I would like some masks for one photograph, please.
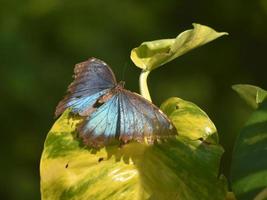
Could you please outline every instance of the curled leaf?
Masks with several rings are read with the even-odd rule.
[[[267,97],[267,91],[259,87],[253,85],[245,84],[237,84],[232,86],[233,90],[234,90],[238,93],[240,97],[244,99],[248,104],[254,108],[257,108]]]
[[[193,23],[194,28],[183,32],[175,38],[171,39],[164,39],[152,41],[144,42],[138,47],[134,48],[131,52],[131,58],[135,65],[141,69],[151,71],[156,68],[184,54],[193,49],[201,46],[217,38],[229,34],[225,32],[217,32],[213,29],[207,26],[199,24]]]

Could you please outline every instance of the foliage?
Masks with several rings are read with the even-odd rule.
[[[175,39],[164,39],[146,42],[144,42],[138,47],[134,48],[131,52],[131,58],[135,65],[143,70],[140,76],[140,92],[142,96],[151,101],[151,99],[148,88],[147,83],[147,77],[151,71],[192,50],[193,49],[203,45],[224,35],[229,34],[224,32],[220,33],[217,32],[210,27],[199,24],[193,23],[194,29],[187,30],[178,35]]]
[[[164,102],[161,106],[161,109],[167,114],[174,124],[179,134],[180,135],[189,139],[194,140],[202,139],[209,143],[218,144],[219,140],[216,128],[212,121],[211,121],[206,113],[193,103],[176,97],[173,97]]]
[[[253,199],[257,200],[261,199],[262,200],[267,199],[267,158],[266,160],[267,151],[267,101],[263,101],[265,96],[266,98],[267,92],[260,88],[255,86],[249,85],[239,85],[233,87],[248,103],[254,107],[258,107],[253,113],[248,121],[242,129],[236,141],[235,148],[233,154],[232,167],[231,171],[232,181],[232,188],[238,199],[243,200],[248,200]]]
[[[123,199],[135,200],[150,199],[177,199],[178,197],[185,200],[197,199],[202,200],[222,200],[225,198],[227,186],[223,176],[218,176],[219,162],[224,149],[216,142],[212,144],[195,139],[201,137],[206,137],[206,130],[214,130],[208,133],[211,137],[217,138],[217,133],[213,123],[209,119],[202,110],[197,107],[192,113],[192,103],[184,101],[180,99],[170,99],[162,104],[162,110],[166,112],[172,120],[180,115],[181,121],[174,121],[175,126],[178,128],[180,135],[173,139],[154,145],[150,145],[135,143],[131,143],[126,145],[121,148],[117,146],[109,146],[98,151],[94,151],[83,146],[77,138],[76,134],[75,125],[81,120],[76,118],[67,111],[58,119],[48,134],[45,144],[40,165],[42,198],[43,200],[64,199],[112,199],[116,200]],[[183,104],[182,113],[183,111],[183,117],[176,107],[177,100]],[[194,134],[186,137],[188,129],[193,130]],[[196,123],[196,119],[201,119]]]
[[[131,58],[135,65],[140,68],[144,70],[151,71],[156,68],[163,65],[180,56],[192,50],[193,49],[201,46],[224,35],[228,35],[225,32],[219,33],[207,26],[202,25],[193,23],[194,28],[190,30],[185,31],[181,33],[174,39],[163,39],[154,41],[144,42],[138,47],[133,49],[131,52]]]
[[[85,147],[77,136],[76,126],[82,119],[73,115],[68,109],[57,121],[49,132],[45,143],[40,166],[42,199],[75,199],[79,200],[86,199],[134,199],[138,200],[149,199],[170,200],[174,199],[193,200],[231,200],[235,199],[240,200],[263,200],[267,198],[267,162],[266,158],[267,130],[267,91],[255,86],[239,84],[232,87],[250,105],[256,109],[237,138],[233,155],[230,184],[233,192],[229,191],[227,180],[219,173],[220,161],[224,150],[220,145],[217,131],[215,126],[206,113],[195,104],[177,97],[173,97],[163,102],[160,108],[169,118],[176,128],[178,134],[176,137],[158,141],[158,143],[151,145],[132,142],[121,147],[111,144],[98,150]],[[142,95],[149,100],[151,100],[147,84],[147,78],[150,71],[195,48],[226,34],[217,32],[206,26],[194,24],[194,29],[183,32],[175,39],[160,40],[145,42],[131,51],[131,57],[134,63],[143,70],[140,76],[140,90]]]
[[[219,172],[220,161],[223,150],[218,143],[218,137],[216,128],[205,112],[193,103],[174,97],[167,100],[162,104],[161,108],[167,115],[178,131],[178,136],[161,141],[153,145],[134,143],[127,144],[119,148],[117,145],[109,145],[99,150],[86,148],[77,138],[76,125],[83,119],[76,119],[68,109],[57,121],[48,134],[45,144],[40,166],[42,199],[100,199],[161,199],[178,199],[191,200],[195,199],[212,200],[225,200],[227,192],[227,186],[226,179]],[[161,56],[155,55],[154,62],[144,63],[145,71],[150,71],[163,64],[196,47],[206,43],[225,33],[218,34],[213,30],[205,26],[194,24],[195,29],[184,32],[174,39],[170,49],[171,55],[163,61]],[[145,51],[154,53],[162,50],[162,45],[157,45],[158,41],[149,42],[150,48]],[[146,80],[140,82],[142,91],[143,84],[147,87]],[[141,46],[134,50],[138,53]],[[138,60],[136,56],[133,61]],[[147,95],[150,96],[147,88]]]
[[[126,87],[134,92],[138,91],[138,80],[139,70],[132,67],[129,57],[129,49],[138,46],[140,42],[160,38],[171,38],[181,31],[191,28],[191,21],[200,22],[222,31],[227,30],[231,35],[204,46],[199,50],[191,52],[169,63],[167,68],[159,68],[149,78],[149,88],[155,105],[159,105],[168,97],[176,96],[195,103],[207,112],[216,126],[220,135],[220,143],[225,150],[221,164],[221,170],[229,179],[232,147],[241,126],[247,119],[251,112],[229,87],[234,83],[250,82],[266,89],[266,62],[267,28],[266,24],[267,10],[267,1],[263,0],[255,1],[245,1],[241,0],[229,1],[222,0],[194,1],[179,0],[149,1],[113,1],[86,0],[72,1],[31,0],[25,1],[1,1],[0,12],[0,17],[1,91],[1,131],[2,135],[1,156],[3,163],[0,167],[0,178],[5,181],[0,181],[0,199],[11,200],[23,199],[32,200],[40,199],[38,165],[43,148],[43,144],[47,133],[55,121],[53,115],[55,106],[64,93],[66,85],[70,82],[74,64],[92,56],[101,58],[111,65],[119,80],[126,80]]]
[[[240,96],[242,98],[251,106],[254,108],[258,108],[258,105],[262,103],[267,97],[267,91],[262,89],[262,88],[256,86],[245,84],[240,84],[236,85],[233,85],[232,87]]]

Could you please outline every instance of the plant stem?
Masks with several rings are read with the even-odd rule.
[[[147,82],[147,78],[150,72],[151,71],[145,70],[143,70],[140,75],[139,80],[140,94],[145,98],[150,101],[152,101],[151,98],[148,87]]]

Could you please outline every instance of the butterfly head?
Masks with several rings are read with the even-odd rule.
[[[116,90],[123,90],[124,88],[125,82],[124,81],[120,81],[116,86],[116,88],[115,86]]]

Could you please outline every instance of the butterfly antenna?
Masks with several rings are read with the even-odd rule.
[[[126,70],[129,66],[129,64],[126,60],[123,66],[122,80],[125,81],[125,76]]]

